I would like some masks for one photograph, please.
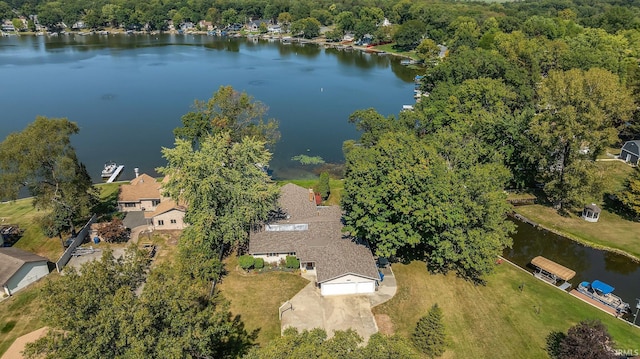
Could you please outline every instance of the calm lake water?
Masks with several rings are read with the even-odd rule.
[[[276,178],[290,178],[310,175],[309,169],[290,160],[297,154],[320,156],[327,162],[343,162],[342,145],[344,140],[360,137],[353,126],[346,121],[355,110],[373,107],[385,115],[397,115],[403,104],[413,104],[413,71],[399,64],[399,59],[352,51],[346,52],[309,45],[189,35],[135,35],[85,36],[71,35],[57,37],[38,37],[28,36],[0,38],[0,76],[4,83],[0,100],[0,138],[22,129],[38,115],[67,118],[78,123],[82,131],[72,139],[79,157],[97,183],[104,161],[112,160],[125,165],[125,171],[120,179],[133,178],[133,167],[139,167],[142,172],[154,174],[154,168],[164,164],[160,151],[161,147],[172,147],[174,138],[171,130],[181,125],[180,117],[189,111],[195,99],[206,100],[222,85],[230,85],[237,90],[246,92],[269,107],[269,116],[280,121],[281,141],[276,145],[271,166]]]
[[[322,48],[317,46],[199,36],[167,35],[158,36],[138,35],[87,36],[34,37],[30,36],[0,38],[0,77],[4,80],[0,96],[0,140],[11,132],[21,130],[38,115],[67,118],[78,123],[82,131],[72,139],[79,156],[97,183],[104,161],[113,160],[126,166],[121,179],[133,178],[133,167],[139,167],[142,172],[154,174],[154,168],[164,165],[159,148],[173,146],[173,129],[181,125],[180,117],[187,112],[195,99],[206,100],[222,85],[232,85],[236,90],[245,91],[270,107],[269,116],[279,120],[282,139],[276,146],[271,166],[277,178],[295,178],[312,175],[309,169],[290,160],[295,155],[321,156],[328,162],[342,162],[342,142],[360,136],[347,119],[355,110],[373,107],[385,115],[396,115],[404,104],[413,104],[413,71],[401,65],[396,58]],[[616,292],[635,308],[635,298],[640,298],[640,265],[618,255],[588,248],[561,237],[520,224],[511,250],[505,252],[506,257],[523,267],[539,254],[575,270],[578,274],[572,281],[576,285],[582,280],[600,279],[616,287]]]

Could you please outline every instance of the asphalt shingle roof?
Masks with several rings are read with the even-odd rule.
[[[9,247],[5,248],[0,248],[0,286],[4,286],[9,280],[23,265],[27,263],[43,261],[47,262],[48,259],[32,253],[13,247]]]
[[[143,174],[131,180],[129,184],[124,184],[120,186],[120,192],[118,198],[118,202],[136,202],[142,199],[160,199],[161,195],[160,191],[161,183],[154,178],[146,174]]]
[[[358,243],[354,238],[342,232],[341,211],[338,206],[317,207],[310,196],[308,190],[293,184],[287,184],[281,188],[279,203],[280,207],[289,215],[288,219],[276,222],[275,225],[294,224],[308,224],[308,230],[290,231],[272,231],[264,230],[252,233],[249,248],[250,254],[283,253],[295,252],[297,257],[303,262],[315,262],[316,268],[317,282],[321,283],[348,274],[352,274],[373,279],[378,279],[378,273],[373,256],[370,249],[362,243]]]

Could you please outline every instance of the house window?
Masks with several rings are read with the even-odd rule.
[[[157,225],[162,226],[164,225],[164,221],[162,220],[158,220]]]
[[[152,200],[152,206],[156,206],[159,205],[160,201],[161,200]]]
[[[294,252],[288,252],[290,253],[286,253],[291,256],[295,256],[297,254]]]
[[[171,219],[170,222],[172,224],[176,224],[177,222],[177,220],[175,219]]]
[[[124,204],[126,208],[136,207],[136,203],[126,203]]]
[[[270,257],[275,257],[278,255],[275,253],[268,253],[267,256]]]

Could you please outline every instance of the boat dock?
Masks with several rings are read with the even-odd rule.
[[[546,258],[541,256],[537,256],[531,260],[531,264],[539,269],[534,274],[534,276],[555,286],[558,280],[559,279],[565,281],[559,287],[560,289],[565,290],[569,289],[571,285],[568,281],[576,275],[576,272]]]
[[[579,292],[575,289],[574,289],[569,292],[572,296],[573,296],[581,300],[610,314],[617,317],[618,315],[617,311],[613,308],[587,296],[587,295],[583,294]]]
[[[119,165],[114,172],[109,178],[106,182],[107,183],[112,183],[118,176],[120,174],[124,167],[124,165]]]

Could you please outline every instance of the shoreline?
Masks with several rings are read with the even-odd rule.
[[[632,260],[633,262],[640,263],[640,258],[637,257],[629,253],[619,249],[597,244],[561,231],[544,226],[533,221],[515,211],[507,215],[518,220],[535,228],[541,229],[576,242],[590,248],[601,250],[618,254],[622,255]]]
[[[255,38],[269,40],[267,39],[281,40],[288,37],[290,43],[311,44],[333,48],[342,47],[346,47],[352,50],[356,50],[383,55],[390,55],[405,59],[415,60],[411,55],[376,49],[376,46],[369,46],[355,45],[355,41],[328,41],[322,36],[310,39],[294,37],[289,34],[257,34],[251,33],[233,32],[226,36],[231,37],[250,39]],[[209,31],[191,31],[180,34],[177,30],[159,31],[130,31],[119,29],[105,29],[101,30],[57,32],[32,32],[28,31],[24,32],[14,32],[12,33],[2,32],[0,37],[27,36],[41,36],[56,37],[74,35],[84,36],[93,35],[107,36],[114,35],[159,35],[164,34],[210,36],[219,37],[216,35],[209,35]]]

